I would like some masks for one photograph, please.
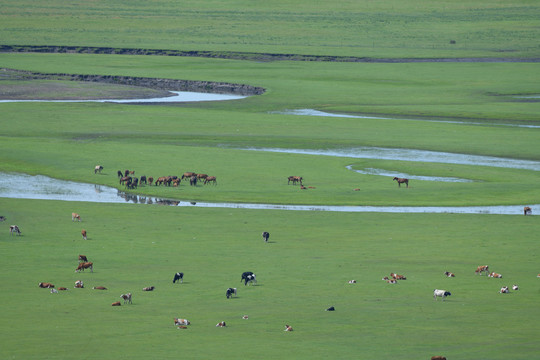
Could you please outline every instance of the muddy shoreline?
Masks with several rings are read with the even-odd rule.
[[[47,53],[70,53],[93,54],[141,55],[170,56],[197,57],[227,59],[259,61],[311,61],[334,62],[390,63],[455,62],[482,62],[486,63],[507,62],[540,62],[540,58],[488,57],[435,58],[378,58],[346,56],[291,54],[260,53],[248,52],[206,51],[188,51],[161,49],[114,48],[110,47],[63,46],[47,45],[0,45],[0,52],[8,52],[17,53],[24,52]]]
[[[42,73],[3,68],[2,70],[18,75],[21,80],[59,80],[68,81],[91,82],[142,87],[165,91],[176,91],[239,95],[244,96],[260,95],[265,92],[265,88],[242,84],[226,83],[222,82],[200,81],[172,79],[136,77],[130,76],[77,74],[55,73]]]

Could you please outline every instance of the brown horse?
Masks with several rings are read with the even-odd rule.
[[[288,183],[289,185],[292,180],[294,186],[297,182],[299,182],[301,186],[303,178],[299,176],[289,176],[288,179]]]
[[[214,185],[217,185],[217,180],[215,176],[209,176],[205,179],[204,184],[206,184],[212,182],[213,182]]]
[[[393,180],[397,181],[399,187],[400,187],[402,183],[406,184],[407,189],[408,187],[408,185],[409,179],[405,178],[402,178],[394,177]]]
[[[181,179],[184,180],[182,179],[190,180],[192,176],[197,176],[197,174],[193,172],[186,172],[182,175]]]
[[[532,211],[531,207],[526,206],[525,208],[524,206],[524,215],[532,215]]]

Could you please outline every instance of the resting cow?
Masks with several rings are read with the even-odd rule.
[[[287,325],[285,325],[285,330],[283,331],[293,331],[293,328],[291,326]]]
[[[455,277],[455,274],[447,271],[444,273],[447,277]]]
[[[21,232],[18,226],[16,225],[11,225],[10,228],[10,235],[16,234],[20,236],[21,234]]]
[[[183,278],[184,274],[181,272],[177,272],[174,276],[173,283],[177,282],[175,281],[180,281],[180,283],[183,283]]]
[[[226,325],[225,321],[223,321],[219,322],[216,326],[217,327],[226,327]]]
[[[439,297],[443,298],[442,299],[443,302],[445,298],[446,297],[451,295],[451,293],[445,290],[434,289],[433,296],[436,301],[438,296]]]
[[[93,287],[93,289],[102,290],[107,290],[107,288],[102,286],[95,286],[97,287]]]
[[[495,278],[502,278],[502,275],[498,273],[492,272],[488,274],[488,277]]]
[[[46,282],[42,282],[37,285],[41,288],[54,288],[55,286],[51,283]]]
[[[78,279],[75,283],[75,286],[73,287],[78,288],[84,288],[84,286],[83,281],[79,280]]]
[[[190,321],[186,319],[184,319],[174,318],[174,323],[176,326],[181,325],[190,325]]]
[[[500,293],[509,293],[509,289],[508,286],[505,286],[501,288]]]
[[[119,301],[113,303],[110,305],[115,306],[121,306],[121,302]]]
[[[153,286],[149,286],[151,287],[146,287],[141,290],[145,291],[152,291],[156,288]]]
[[[446,357],[442,356],[433,356],[432,355],[431,360],[446,360]]]
[[[67,288],[63,287],[59,287],[58,290],[62,291],[69,290]]]

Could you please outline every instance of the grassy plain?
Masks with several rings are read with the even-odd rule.
[[[0,232],[0,250],[4,256],[0,265],[6,290],[0,294],[3,316],[1,358],[71,358],[76,350],[78,358],[174,358],[181,354],[184,359],[221,358],[273,359],[286,356],[302,359],[338,358],[343,359],[371,359],[376,358],[427,359],[438,353],[453,359],[528,359],[538,352],[537,334],[538,256],[535,234],[540,230],[536,217],[475,215],[381,214],[229,210],[139,205],[102,204],[0,199],[2,214],[22,228],[22,237],[11,237],[6,229]],[[94,272],[74,273],[78,254],[85,254],[95,264]],[[473,275],[479,264],[490,264],[492,269],[503,274],[503,280]],[[258,286],[240,285],[240,274],[248,269],[258,274]],[[391,286],[380,279],[391,272],[405,273],[407,280]],[[43,281],[70,288],[56,295],[36,286]],[[432,299],[433,288],[443,288],[453,292],[445,303]],[[133,305],[110,307],[125,292],[133,292]],[[192,323],[187,330],[176,330],[172,317],[188,318]],[[497,293],[502,285],[519,284],[521,289],[504,295]],[[186,274],[184,284],[172,284],[172,275],[179,270]],[[225,299],[226,287],[238,287],[238,298]],[[81,213],[82,223],[70,221],[72,210]],[[261,230],[271,232],[270,243],[262,242]],[[80,278],[85,284],[85,289],[73,289],[73,283]],[[81,240],[80,228],[88,229],[88,241]],[[445,269],[457,273],[452,280],[443,276]],[[229,324],[224,330],[214,327],[220,320]],[[142,292],[143,286],[156,286],[155,292]],[[285,323],[296,329],[291,334],[283,331]],[[92,290],[93,286],[107,286],[107,291]],[[336,312],[323,311],[333,305]],[[353,278],[358,284],[346,283]]]
[[[452,359],[532,359],[539,353],[538,339],[538,217],[476,215],[295,212],[25,200],[0,198],[0,215],[8,217],[0,232],[0,266],[6,291],[1,292],[0,359],[136,358],[317,359],[428,359],[437,353]],[[218,176],[218,186],[144,187],[138,190],[153,196],[193,200],[346,205],[522,205],[539,203],[538,172],[490,167],[253,152],[238,148],[261,147],[340,149],[361,146],[407,148],[540,161],[539,129],[506,125],[540,125],[539,102],[515,97],[540,94],[539,63],[414,63],[394,64],[236,61],[220,59],[69,54],[0,54],[0,67],[43,72],[134,76],[243,83],[266,88],[266,94],[238,101],[156,106],[106,104],[0,103],[0,169],[117,186],[116,170],[133,169],[141,176],[177,175],[189,170]],[[99,46],[386,57],[538,57],[539,5],[535,1],[433,2],[423,0],[372,2],[250,1],[170,1],[46,2],[6,0],[0,13],[2,44]],[[419,175],[461,177],[476,180],[472,183],[411,182],[411,189],[400,189],[388,178],[354,173],[345,167],[376,168]],[[62,82],[46,88],[33,82],[15,83],[0,75],[0,94],[19,86],[47,94],[76,91],[90,96],[117,91]],[[270,113],[305,108],[334,112],[375,115],[394,119],[325,118]],[[80,253],[95,263],[95,273],[73,273]],[[473,275],[475,267],[486,264],[504,276],[501,280]],[[313,189],[302,191],[286,183],[287,175],[300,174]],[[239,282],[240,274],[248,269],[258,274],[259,285],[246,288]],[[134,305],[113,308],[109,305],[127,291],[134,293]],[[391,272],[405,273],[408,280],[389,286],[380,279]],[[36,285],[45,280],[70,289],[54,295]],[[445,288],[454,294],[444,303],[432,299],[433,288]],[[191,319],[189,330],[176,330],[172,317]],[[502,285],[519,284],[520,290],[505,295],[497,293]],[[172,285],[172,275],[179,270],[186,273],[185,284]],[[9,237],[9,224],[19,224],[24,236]],[[225,299],[226,287],[239,287],[239,298]],[[82,224],[69,221],[72,211],[81,213]],[[264,244],[260,234],[265,230],[271,233],[270,243]],[[98,162],[106,167],[102,175],[92,174]],[[73,289],[76,279],[84,280],[86,289]],[[444,270],[456,272],[456,279],[444,278]],[[81,240],[80,228],[88,230],[89,240]],[[225,330],[214,327],[219,320],[228,322]],[[143,286],[156,285],[155,292],[142,292]],[[292,333],[282,332],[286,323],[296,328]],[[110,290],[99,292],[92,286],[105,286]],[[323,311],[333,304],[335,312]]]
[[[53,0],[42,3],[29,0],[4,0],[1,18],[0,38],[4,44],[97,46],[193,50],[234,51],[386,57],[434,57],[501,56],[518,57],[538,55],[539,21],[540,7],[537,1],[529,0],[504,1],[500,0],[472,1],[463,0],[448,2],[421,0],[409,1],[389,0],[384,2],[347,0],[327,2],[273,0],[264,2],[241,0],[178,1],[174,0],[136,1],[117,0],[104,2],[75,0],[69,3],[59,0]]]

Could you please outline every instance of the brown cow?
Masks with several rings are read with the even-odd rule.
[[[395,273],[391,273],[390,275],[393,279],[398,280],[406,280],[406,277],[404,275],[400,275]]]
[[[78,220],[80,223],[81,219],[81,218],[79,214],[77,213],[72,213],[72,221]]]
[[[197,179],[202,181],[203,180],[207,178],[209,176],[206,174],[197,174],[196,177],[197,175]]]
[[[37,285],[41,288],[54,288],[55,286],[51,283],[46,282],[42,282]]]
[[[78,288],[84,288],[84,286],[83,281],[79,280],[78,279],[75,283],[75,286],[73,287]]]
[[[289,185],[292,180],[294,186],[297,182],[299,182],[301,186],[303,178],[299,176],[289,176],[288,179],[288,183]]]
[[[91,272],[93,272],[93,263],[91,262],[81,262],[76,269],[75,272],[84,271],[86,269],[90,268]]]
[[[219,322],[216,326],[217,327],[226,327],[226,325],[225,321],[223,321]]]
[[[524,215],[532,215],[532,211],[531,207],[526,206],[525,208],[524,206]]]
[[[79,255],[78,259],[80,263],[81,262],[88,262],[88,260],[86,256],[84,255]]]
[[[151,287],[146,287],[141,290],[145,291],[152,291],[156,288],[153,286],[149,286]]]
[[[475,272],[475,274],[479,274],[482,275],[482,272],[486,272],[484,273],[489,274],[489,266],[487,265],[483,265],[485,266],[478,266]]]
[[[408,187],[408,185],[409,179],[405,178],[402,178],[394,177],[393,180],[397,181],[399,187],[400,187],[402,183],[406,184],[407,189]]]
[[[102,286],[95,286],[97,287],[93,287],[93,289],[102,290],[107,290],[107,288]]]
[[[284,326],[286,327],[284,331],[293,331],[293,328],[291,326],[287,325]]]
[[[85,229],[82,229],[81,232],[81,234],[83,238],[83,240],[87,240],[87,233]]]
[[[69,290],[67,288],[63,287],[59,287],[58,290],[62,291]]]
[[[447,277],[455,277],[455,274],[447,271],[444,273]]]
[[[214,185],[217,185],[217,178],[214,176],[209,176],[205,179],[204,184],[206,184],[212,182],[213,182]]]
[[[151,185],[152,185],[152,183],[154,179],[153,177],[148,177],[148,184]]]
[[[442,356],[433,356],[432,355],[431,360],[446,360],[446,357]]]
[[[488,274],[488,277],[495,278],[502,278],[502,275],[498,273],[492,272]]]
[[[121,302],[119,301],[113,303],[110,305],[115,306],[121,306]]]

